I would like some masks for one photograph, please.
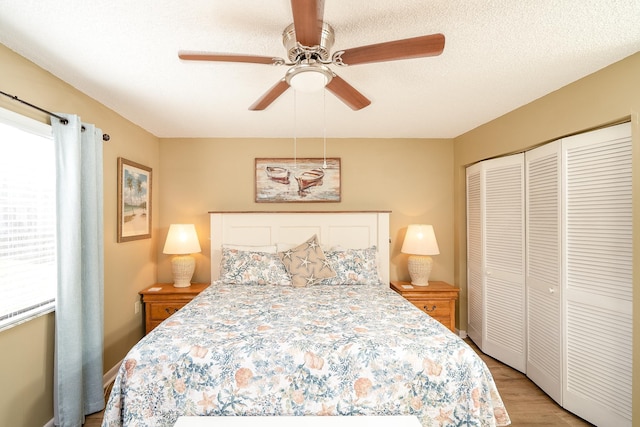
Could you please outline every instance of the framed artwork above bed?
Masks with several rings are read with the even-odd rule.
[[[255,201],[261,203],[302,202],[341,202],[341,163],[339,158],[255,158]]]

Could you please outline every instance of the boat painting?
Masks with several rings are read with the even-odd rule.
[[[324,173],[323,169],[318,168],[316,169],[306,170],[295,176],[296,180],[298,184],[298,189],[299,193],[303,193],[311,187],[323,185],[323,181]]]
[[[255,158],[255,202],[271,203],[292,202],[341,202],[341,188],[340,158],[310,158]]]
[[[266,166],[265,170],[270,179],[276,182],[284,184],[289,184],[290,182],[289,177],[291,172],[287,169],[282,167],[272,166]]]

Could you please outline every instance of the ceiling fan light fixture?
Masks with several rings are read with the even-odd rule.
[[[315,92],[321,90],[330,82],[333,77],[332,71],[326,66],[314,63],[312,64],[300,64],[293,67],[288,70],[285,77],[288,84],[298,91],[305,92]]]

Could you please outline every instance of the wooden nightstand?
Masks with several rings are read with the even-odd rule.
[[[177,288],[170,284],[156,284],[140,292],[145,311],[145,329],[147,334],[163,321],[185,305],[206,288],[210,284],[194,283],[190,287],[182,288]]]
[[[438,281],[429,282],[429,286],[413,286],[410,282],[398,281],[391,281],[391,288],[426,313],[440,322],[455,333],[455,303],[458,298],[459,288],[456,288],[444,282]]]

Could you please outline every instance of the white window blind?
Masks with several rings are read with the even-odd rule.
[[[0,108],[0,330],[21,323],[34,317],[54,310],[55,304],[57,274],[56,267],[56,186],[54,145],[50,126]]]

